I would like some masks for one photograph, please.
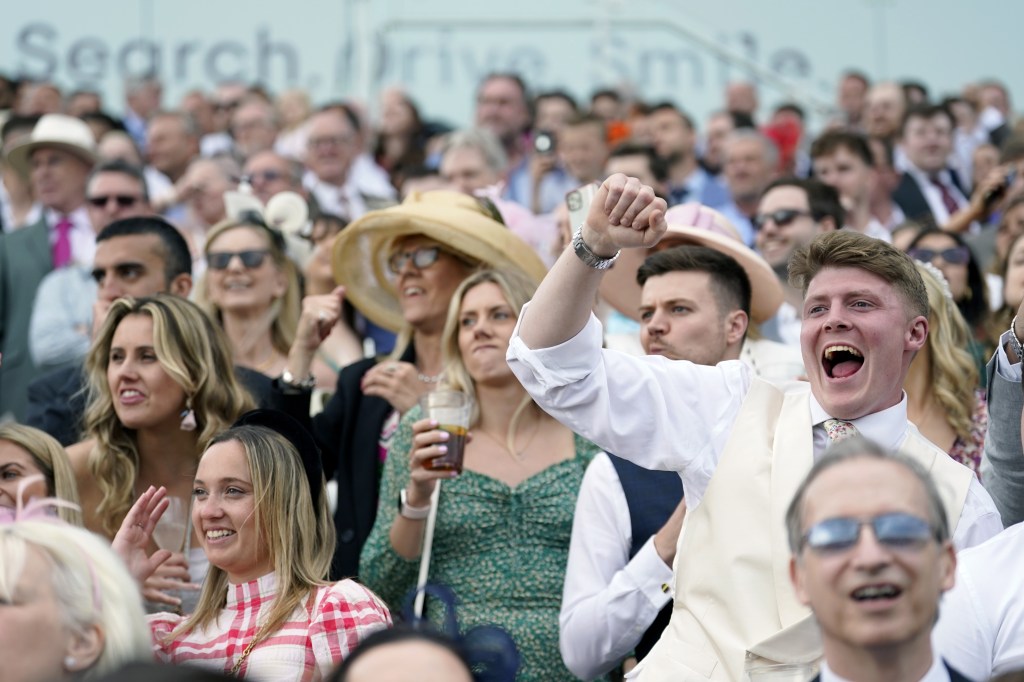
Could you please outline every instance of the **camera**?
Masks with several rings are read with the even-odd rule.
[[[554,133],[545,131],[538,131],[534,137],[533,143],[535,152],[542,155],[554,154],[556,142]]]

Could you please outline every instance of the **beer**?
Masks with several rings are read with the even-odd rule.
[[[437,470],[453,470],[461,474],[463,467],[463,461],[467,430],[464,426],[448,424],[439,424],[438,429],[448,432],[450,436],[446,443],[447,449],[446,453],[435,458],[431,462],[431,468]]]

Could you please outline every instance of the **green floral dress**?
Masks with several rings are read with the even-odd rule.
[[[547,468],[513,488],[484,474],[468,471],[454,479],[444,481],[439,501],[429,580],[453,588],[458,598],[457,615],[464,630],[481,624],[496,624],[506,629],[516,641],[522,660],[517,680],[545,682],[576,679],[564,666],[559,651],[558,619],[576,499],[587,464],[599,451],[596,445],[575,436],[576,456]],[[397,512],[398,493],[409,480],[408,456],[411,448],[412,423],[421,417],[418,406],[404,416],[392,442],[385,465],[376,523],[361,553],[360,578],[397,612],[406,594],[415,587],[420,559],[406,560],[394,552],[388,536]],[[435,622],[442,622],[441,605],[428,601],[428,616]]]

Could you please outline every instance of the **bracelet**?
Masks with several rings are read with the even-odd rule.
[[[407,493],[405,488],[400,490],[398,507],[399,515],[407,519],[414,520],[422,520],[428,517],[430,510],[430,505],[423,507],[416,507],[410,506],[407,502]]]
[[[286,368],[280,377],[280,382],[289,389],[304,391],[311,390],[316,386],[316,379],[312,372],[304,379],[300,380],[296,379],[292,373]]]
[[[583,263],[589,267],[600,270],[604,270],[609,269],[618,258],[622,250],[616,252],[614,256],[610,257],[602,257],[593,252],[583,239],[582,234],[583,225],[582,222],[573,235],[572,244],[574,250],[577,256]]]
[[[1017,355],[1018,361],[1024,360],[1024,349],[1014,330],[1015,324],[1018,316],[1014,316],[1009,329],[1011,347]]]

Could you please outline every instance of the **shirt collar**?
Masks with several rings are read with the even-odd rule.
[[[62,213],[52,208],[44,208],[44,214],[47,224],[51,227],[55,226],[62,218],[66,216],[76,228],[81,226],[90,227],[88,214],[83,204],[67,214]]]
[[[849,420],[857,429],[859,434],[876,442],[883,447],[890,449],[896,449],[904,440],[907,430],[907,395],[903,391],[901,401],[890,408],[855,419]],[[825,420],[833,417],[819,404],[812,392],[809,397],[812,422],[813,426],[820,426]]]
[[[933,661],[929,669],[919,682],[950,682],[950,678],[949,673],[939,657],[933,657]],[[820,672],[820,682],[851,682],[845,678],[841,677],[832,671],[828,666],[827,662],[822,661]]]

